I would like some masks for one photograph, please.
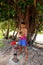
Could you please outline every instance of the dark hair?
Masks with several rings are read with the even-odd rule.
[[[25,22],[21,22],[21,24],[25,24]]]

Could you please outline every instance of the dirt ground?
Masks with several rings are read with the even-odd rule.
[[[43,65],[43,49],[38,49],[33,47],[29,47],[28,50],[28,57],[29,55],[28,61],[28,65]],[[1,51],[3,50],[0,50],[0,65],[11,65],[8,63],[9,59],[13,56],[13,49],[8,50],[7,51],[5,50]],[[21,56],[18,56],[20,61],[24,61],[22,60],[24,57],[22,53]],[[22,56],[22,58],[20,57]]]

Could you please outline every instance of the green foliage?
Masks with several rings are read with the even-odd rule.
[[[13,30],[15,30],[16,26],[15,21],[11,19],[10,20],[10,28],[11,32]],[[12,22],[13,22],[13,23],[12,24]]]
[[[17,2],[17,4],[23,13],[25,10],[25,2],[24,2],[21,0]]]
[[[6,31],[7,27],[8,23],[7,25],[8,21],[9,20],[6,20],[0,23],[0,30],[2,31]],[[15,30],[16,25],[14,21],[15,20],[10,19],[9,21],[10,25],[10,27],[9,25],[10,30]],[[13,22],[13,23],[12,24],[12,22]]]
[[[42,24],[43,21],[43,4],[42,6],[40,2],[37,2],[37,6],[36,10],[39,11],[39,20],[41,24]],[[42,25],[41,25],[39,29],[39,31],[43,30],[43,25]]]
[[[40,2],[37,2],[37,6],[40,7]]]
[[[26,5],[33,5],[34,0],[26,0]]]
[[[43,21],[43,16],[40,16],[39,19],[40,23],[41,22]]]
[[[22,0],[20,0],[19,2],[18,0],[18,5],[22,8],[24,6],[24,2],[22,2]]]
[[[17,4],[20,8],[22,12],[24,12],[26,8],[27,5],[33,5],[33,1],[35,0],[27,0],[24,2],[21,0],[19,0],[17,3]]]
[[[39,32],[43,31],[43,26],[41,25],[40,24]]]
[[[8,29],[7,28],[7,21],[5,21],[1,23],[0,28],[2,30]]]
[[[4,0],[3,1],[1,0],[0,5],[1,5],[0,8],[0,19],[1,21],[6,20],[8,20],[10,18],[14,18],[15,14],[15,12],[13,8],[9,6],[8,1]]]
[[[18,5],[16,6],[20,7],[21,11],[24,12],[25,12],[26,8],[27,4],[28,5],[32,6],[34,2],[34,0],[25,0],[25,2],[24,2],[21,0],[19,0],[11,5],[12,4],[7,3],[10,1],[6,0],[0,0],[0,20],[8,20],[10,18],[14,18],[16,16],[17,10],[15,9],[14,11],[14,5]],[[43,12],[43,5],[40,4],[40,2],[37,2],[37,8],[35,9],[40,10]],[[43,3],[43,0],[42,1]]]
[[[40,2],[37,2],[37,8],[36,9],[40,11],[41,10],[42,12],[43,8],[43,4],[42,6]]]
[[[11,5],[8,3],[10,1],[6,0],[0,0],[0,6],[1,4],[0,11],[0,19],[1,21],[6,20],[8,20],[10,18],[14,18],[16,16],[17,10],[14,10],[14,5],[18,5],[16,6],[20,7],[21,11],[24,12],[25,12],[27,4],[28,5],[33,5],[33,1],[35,0],[27,0],[24,2],[21,0],[19,0]]]

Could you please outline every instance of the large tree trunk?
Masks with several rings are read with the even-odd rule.
[[[34,0],[34,6],[36,9],[36,0]]]
[[[34,21],[35,17],[34,19],[34,14],[33,15],[30,11],[29,13],[30,9],[30,6],[27,6],[25,13],[21,12],[19,6],[18,9],[18,14],[17,14],[19,18],[18,23],[20,24],[17,26],[20,26],[21,21],[24,21],[26,24],[26,26],[28,30],[28,40],[29,42],[29,38],[31,40],[29,37],[30,36],[31,38],[30,33],[33,34],[35,27],[35,19]],[[32,16],[33,18],[31,21],[31,26],[30,23],[30,16]],[[31,10],[32,10],[32,9],[31,8]],[[33,26],[34,26],[34,27],[33,28]]]
[[[32,34],[30,35],[31,38],[31,35],[33,35],[33,33],[35,29],[35,15],[34,15],[35,14],[33,9],[35,8],[31,9],[31,12],[29,12],[31,7],[30,7],[31,5],[30,6],[29,5],[28,6],[26,6],[26,11],[24,13],[21,11],[19,6],[15,6],[14,8],[17,10],[18,8],[17,15],[16,15],[17,17],[16,17],[17,25],[19,28],[21,21],[24,21],[26,23],[26,26],[28,30],[28,34]],[[36,0],[34,0],[34,5],[36,7]],[[24,0],[21,1],[26,2]],[[30,23],[30,19],[31,19],[31,23]],[[31,17],[33,18],[31,19]],[[33,10],[33,12],[32,11]],[[17,1],[17,0],[16,0]],[[32,6],[33,7],[33,6]],[[32,13],[31,13],[32,12]],[[33,13],[33,14],[32,14]],[[29,37],[28,37],[29,38]],[[29,39],[28,40],[29,40]],[[31,40],[31,39],[30,40]]]

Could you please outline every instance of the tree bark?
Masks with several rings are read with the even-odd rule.
[[[7,28],[6,39],[10,38],[9,37],[9,28],[10,24],[8,19],[7,26]]]
[[[36,0],[34,0],[34,6],[36,9]]]

